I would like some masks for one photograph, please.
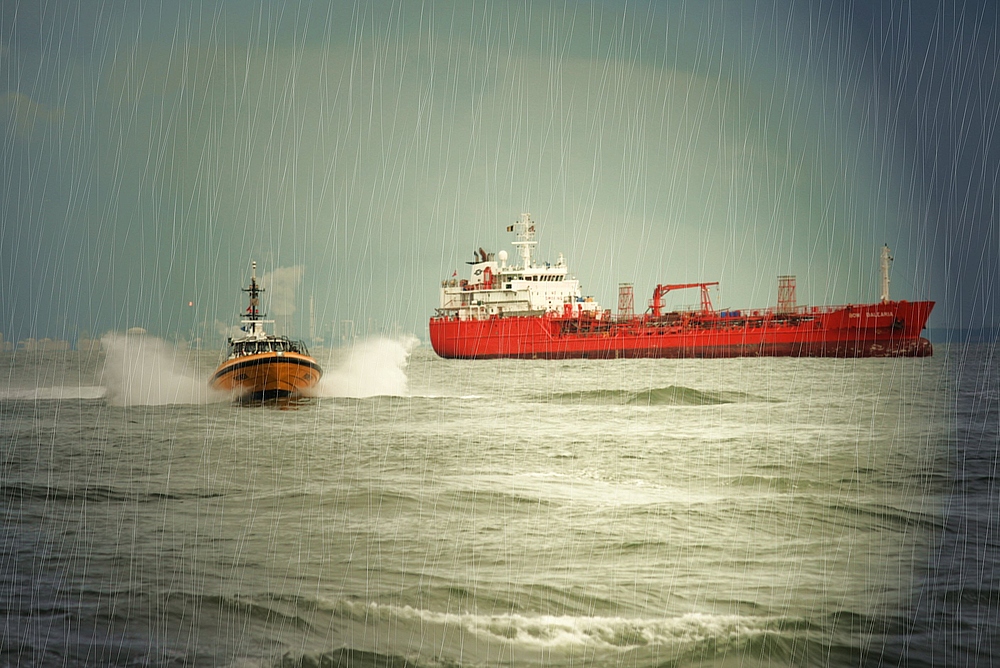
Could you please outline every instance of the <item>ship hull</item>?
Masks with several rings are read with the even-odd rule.
[[[309,356],[286,352],[284,353],[267,353],[243,356],[228,360],[221,364],[211,379],[210,384],[216,390],[233,394],[236,399],[243,401],[252,401],[301,396],[307,394],[319,382],[322,372],[320,366]]]
[[[467,359],[514,358],[541,359],[603,358],[720,358],[765,356],[784,357],[919,357],[933,354],[931,343],[920,335],[934,303],[901,301],[867,305],[798,309],[793,315],[769,312],[736,315],[713,313],[687,314],[655,319],[646,316],[615,322],[576,317],[495,317],[477,320],[436,317],[430,320],[429,327],[432,346],[441,357]]]

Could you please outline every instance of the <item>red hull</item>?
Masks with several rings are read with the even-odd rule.
[[[445,358],[477,359],[500,358],[558,359],[577,358],[720,358],[754,356],[852,357],[915,357],[932,355],[932,345],[920,335],[935,303],[899,301],[865,305],[798,309],[790,315],[769,310],[735,315],[723,313],[674,313],[658,318],[648,316],[622,321],[601,320],[589,317],[533,316],[496,317],[464,320],[441,316],[429,319],[430,340],[436,353]]]

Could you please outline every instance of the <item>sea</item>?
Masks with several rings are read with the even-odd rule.
[[[412,337],[375,337],[316,354],[326,373],[316,396],[289,404],[241,405],[207,391],[220,351],[186,350],[148,335],[108,335],[101,352],[13,352],[0,356],[0,666],[458,667],[463,666],[1000,666],[1000,346],[937,343],[934,356],[925,359],[537,360],[446,361]]]

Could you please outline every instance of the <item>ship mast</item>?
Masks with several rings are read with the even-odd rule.
[[[523,269],[528,269],[532,267],[532,248],[538,244],[535,238],[535,224],[530,217],[530,213],[521,213],[521,219],[513,227],[518,239],[511,244],[517,247],[522,260]]]
[[[242,322],[252,325],[249,331],[251,334],[261,331],[258,324],[263,316],[258,310],[259,304],[259,294],[265,290],[259,287],[256,278],[256,262],[252,261],[252,274],[251,283],[249,288],[244,288],[241,290],[250,294],[250,304],[247,310],[247,316]]]
[[[890,301],[889,292],[889,270],[893,259],[890,254],[890,249],[885,243],[881,252],[881,260],[880,264],[881,274],[881,294],[880,299],[882,303],[886,303]]]

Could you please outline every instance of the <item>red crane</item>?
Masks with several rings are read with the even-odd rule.
[[[657,285],[653,293],[653,298],[651,304],[652,313],[653,317],[660,317],[663,305],[663,296],[669,291],[682,289],[697,288],[701,288],[701,306],[702,312],[707,314],[713,311],[708,288],[711,286],[719,285],[719,282],[706,282],[704,283],[697,283]]]

